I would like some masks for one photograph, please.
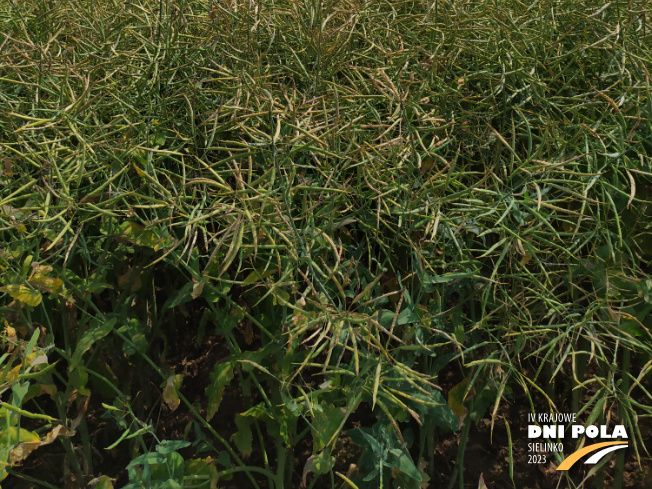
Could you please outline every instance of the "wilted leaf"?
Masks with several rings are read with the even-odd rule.
[[[253,343],[254,337],[254,333],[251,321],[246,321],[244,327],[242,331],[243,336],[247,345],[251,345]]]
[[[9,463],[13,465],[20,462],[27,458],[31,452],[42,446],[50,444],[55,441],[58,436],[71,436],[75,433],[67,430],[64,425],[59,425],[50,431],[44,438],[40,439],[37,434],[30,432],[21,428],[21,432],[28,432],[26,436],[30,440],[21,442],[10,451]]]
[[[143,271],[141,267],[134,267],[129,268],[124,274],[118,276],[117,281],[118,285],[121,289],[125,289],[131,292],[136,292],[141,289],[142,285],[142,273]]]
[[[172,412],[173,412],[179,407],[180,403],[180,399],[178,393],[182,383],[183,379],[183,375],[179,374],[169,376],[166,382],[164,390],[162,395],[164,400]]]
[[[421,476],[421,480],[419,483],[419,489],[428,489],[429,485],[430,478],[427,473],[426,469],[427,467],[427,463],[424,458],[421,458],[418,465],[418,469]]]
[[[484,481],[483,474],[481,474],[480,477],[479,482],[478,489],[488,489]]]
[[[101,476],[101,477],[94,479],[89,482],[88,487],[95,489],[114,489],[113,483],[112,479],[105,475]]]
[[[209,279],[207,277],[203,277],[201,280],[193,284],[192,289],[191,297],[194,299],[198,298],[202,294],[204,287]]]
[[[13,169],[12,166],[12,161],[9,157],[5,157],[3,160],[4,172],[5,175],[10,177],[14,175]]]
[[[313,454],[306,462],[303,470],[302,479],[302,487],[307,487],[307,478],[308,474],[313,473],[317,475],[322,475],[328,473],[334,466],[336,458],[324,452],[320,452],[319,454]]]
[[[34,287],[51,294],[65,295],[65,289],[63,281],[61,279],[52,277],[47,275],[54,270],[51,266],[43,265],[37,265],[28,279],[29,284]]]
[[[41,354],[32,360],[30,364],[33,367],[42,364],[46,364],[48,363],[48,359],[47,355],[43,354]]]
[[[464,396],[468,386],[468,380],[464,380],[452,388],[448,395],[448,405],[458,419],[460,425],[462,424],[464,419],[468,413],[468,409],[464,405]]]

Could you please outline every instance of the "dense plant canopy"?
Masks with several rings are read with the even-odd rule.
[[[464,452],[471,428],[483,419],[510,439],[503,456],[507,478],[524,488],[514,471],[515,421],[503,416],[506,404],[536,410],[576,412],[588,422],[620,420],[632,437],[631,459],[648,468],[644,420],[650,413],[652,206],[651,8],[647,1],[341,1],[56,0],[0,1],[0,311],[3,332],[0,477],[65,487],[183,487],[426,487],[444,473],[453,486],[464,487]],[[455,469],[443,469],[434,458],[438,441],[459,437]],[[65,452],[65,461],[52,474],[34,460],[44,451]],[[615,476],[587,474],[622,488],[624,453],[618,458]],[[568,476],[568,487],[585,487],[582,478]]]

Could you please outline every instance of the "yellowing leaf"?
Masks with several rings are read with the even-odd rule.
[[[140,168],[138,164],[134,163],[132,165],[139,177],[144,178],[146,177],[146,173]]]
[[[35,433],[26,429],[17,427],[4,427],[0,435],[0,442],[3,445],[14,445],[24,443],[28,443],[32,442],[39,441],[39,436]]]
[[[251,321],[246,321],[244,328],[242,332],[243,336],[247,345],[251,345],[253,343],[254,337],[254,333]]]
[[[2,287],[0,287],[0,291],[8,293],[13,299],[23,302],[28,305],[34,307],[39,305],[42,300],[42,296],[39,292],[35,290],[22,285],[9,285]]]
[[[170,409],[173,412],[179,407],[180,403],[178,392],[181,386],[183,379],[183,375],[177,374],[168,377],[164,390],[162,395],[164,400]]]
[[[21,365],[17,365],[8,372],[0,371],[0,384],[11,383],[17,380],[20,374]]]
[[[335,458],[328,453],[322,451],[309,457],[304,466],[302,477],[302,487],[307,487],[308,482],[307,478],[310,473],[314,473],[320,475],[328,473],[335,465]]]
[[[218,473],[213,460],[210,456],[204,459],[198,459],[186,460],[184,466],[184,475],[189,476],[208,476],[209,484],[207,489],[217,489]],[[206,487],[204,484],[202,487]]]
[[[296,326],[300,326],[304,324],[310,320],[310,318],[301,312],[298,312],[292,316],[292,323]]]
[[[450,408],[458,419],[460,426],[468,413],[468,409],[464,405],[465,400],[464,396],[468,386],[468,380],[464,380],[452,388],[448,395],[448,403]],[[471,397],[470,393],[467,398]]]
[[[13,351],[18,340],[16,330],[5,322],[6,325],[4,335],[2,339],[3,343],[7,343],[5,346],[9,352]]]
[[[142,288],[142,272],[143,272],[141,267],[131,267],[123,274],[118,276],[117,281],[120,288],[131,291],[132,292],[136,292]]]
[[[53,267],[46,265],[36,265],[33,270],[28,279],[29,284],[34,287],[49,293],[61,295],[64,295],[65,291],[64,284],[61,279],[48,276],[49,273],[53,271]]]
[[[49,432],[45,437],[41,439],[35,433],[27,432],[32,434],[29,441],[25,441],[20,443],[10,451],[9,458],[9,462],[13,465],[22,461],[29,456],[29,454],[41,446],[51,444],[59,436],[71,436],[75,433],[67,430],[63,425],[59,425]]]
[[[247,285],[250,285],[254,283],[259,282],[272,275],[278,272],[278,268],[273,270],[269,270],[265,272],[261,273],[257,270],[252,271],[244,280],[243,283]]]
[[[128,221],[122,224],[120,227],[122,231],[122,235],[129,241],[138,245],[151,248],[157,251],[160,249],[170,245],[172,240],[169,236],[165,236],[165,234],[162,230],[154,229],[148,229],[137,223]]]
[[[105,475],[104,475],[99,478],[95,479],[94,479],[89,483],[88,487],[94,487],[94,489],[114,489],[113,483],[112,479]],[[92,484],[96,481],[97,481],[96,485],[92,486]]]

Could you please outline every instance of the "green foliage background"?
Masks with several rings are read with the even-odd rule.
[[[494,423],[501,402],[525,393],[532,406],[537,395],[553,409],[570,399],[568,408],[596,419],[617,415],[633,435],[637,457],[646,453],[636,417],[649,415],[651,278],[652,105],[649,68],[652,64],[649,2],[455,2],[277,1],[210,3],[191,0],[126,2],[62,0],[1,3],[0,15],[0,210],[2,305],[6,352],[2,360],[5,469],[19,476],[16,447],[45,438],[57,421],[79,431],[79,438],[60,436],[77,481],[96,477],[86,424],[65,409],[75,395],[101,397],[133,454],[129,482],[170,487],[198,480],[207,487],[240,471],[259,487],[347,483],[332,453],[345,431],[364,450],[356,485],[418,487],[434,476],[433,445],[440,434],[462,429],[461,464],[470,423],[486,416]],[[202,404],[193,406],[184,396],[183,378],[168,362],[178,343],[199,345],[217,333],[230,354],[213,368]],[[184,446],[158,437],[147,413],[154,402],[191,410],[194,426],[187,440],[211,439],[211,458],[182,460]],[[248,409],[234,415],[237,431],[229,441],[214,428],[225,395],[244,397]],[[452,368],[462,380],[452,395],[438,392],[439,373]],[[303,467],[294,467],[293,451],[304,442],[314,451]],[[376,422],[352,431],[350,416],[363,412]],[[139,394],[134,392],[133,371],[154,380]],[[9,432],[30,414],[36,421],[12,440]],[[262,453],[260,466],[244,463],[253,452]],[[574,392],[554,391],[572,379]]]

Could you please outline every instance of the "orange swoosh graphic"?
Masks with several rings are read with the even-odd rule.
[[[557,471],[570,469],[572,465],[585,455],[592,452],[604,447],[616,445],[625,445],[629,443],[627,442],[615,441],[617,442],[604,442],[590,445],[579,450],[575,452],[564,460],[557,468]]]

